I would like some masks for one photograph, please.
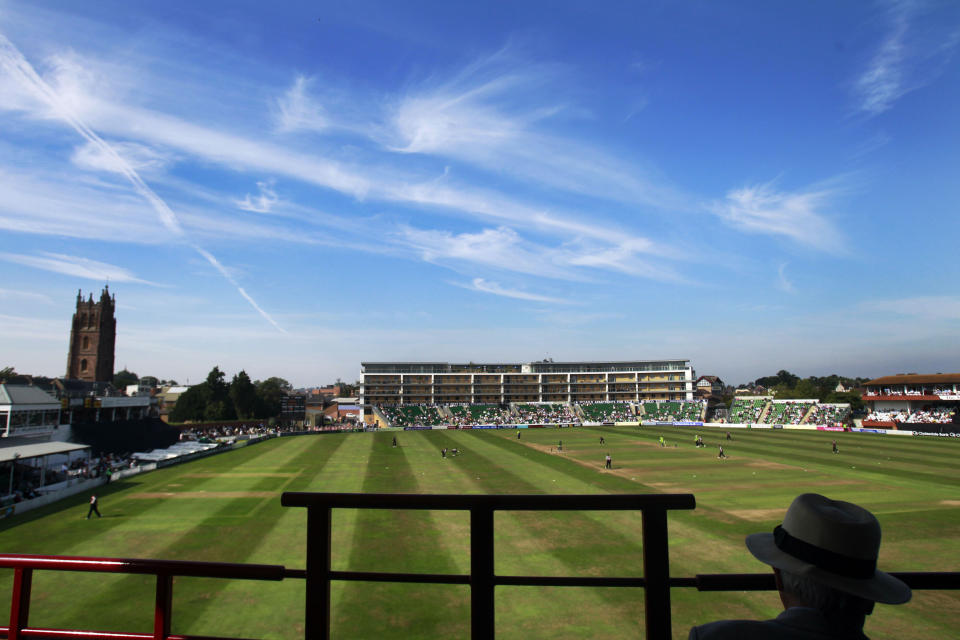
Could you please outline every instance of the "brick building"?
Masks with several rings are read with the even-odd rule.
[[[92,292],[87,300],[83,299],[82,292],[78,291],[76,302],[76,310],[72,321],[66,378],[96,382],[109,382],[113,380],[115,343],[116,337],[115,298],[110,295],[108,287],[105,287],[98,301],[94,301]]]

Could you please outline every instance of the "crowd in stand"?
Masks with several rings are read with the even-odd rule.
[[[786,401],[784,402],[772,402],[770,410],[765,418],[765,423],[770,424],[800,424],[803,419],[814,403],[808,402],[796,402]]]
[[[407,405],[394,407],[380,406],[380,411],[388,420],[391,425],[397,427],[421,427],[441,425],[447,422],[436,405]]]
[[[844,423],[850,417],[850,406],[846,404],[814,404],[807,419],[807,423],[811,424],[836,426]]]
[[[456,426],[481,425],[500,425],[513,424],[515,420],[509,408],[504,406],[487,404],[477,405],[457,405],[448,407],[452,418],[451,423]]]
[[[598,403],[581,404],[579,405],[582,410],[587,421],[594,422],[625,422],[636,421],[636,417],[634,413],[633,408],[630,404],[621,402],[615,403],[605,402],[596,402]]]
[[[757,423],[768,401],[764,398],[762,399],[735,399],[730,409],[728,421],[732,423]]]
[[[700,401],[682,402],[647,402],[643,404],[644,412],[644,418],[649,420],[669,422],[676,421],[684,421],[688,422],[701,420],[703,413],[703,403]]]
[[[523,424],[579,424],[580,420],[570,406],[563,404],[521,404],[516,406],[519,422]]]
[[[210,423],[185,426],[181,431],[181,440],[212,440],[234,438],[241,436],[259,436],[276,433],[300,431],[304,429],[291,423],[280,422],[272,426],[262,422],[239,423],[235,422],[227,422],[223,423]]]
[[[929,407],[910,413],[904,410],[892,411],[874,411],[869,413],[865,419],[869,421],[894,422],[909,424],[946,424],[952,422],[956,413],[956,409],[941,407]]]
[[[915,411],[907,418],[906,423],[941,424],[952,423],[956,410],[939,407]]]
[[[22,462],[16,463],[12,485],[12,493],[0,499],[0,503],[5,504],[17,503],[39,497],[50,488],[70,480],[82,480],[105,477],[109,480],[115,472],[135,467],[138,463],[128,454],[118,455],[106,454],[99,458],[79,458],[67,463],[49,467],[44,471],[39,467]],[[8,490],[10,483],[9,474],[4,480],[3,490]]]

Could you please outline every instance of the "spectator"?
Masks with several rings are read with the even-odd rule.
[[[777,526],[772,533],[758,533],[746,537],[746,546],[756,558],[772,566],[784,611],[775,620],[761,621],[733,620],[715,622],[695,627],[689,633],[690,640],[710,640],[727,638],[804,640],[852,638],[866,640],[863,630],[866,615],[871,615],[875,603],[900,604],[911,600],[911,589],[897,578],[876,569],[881,533],[880,524],[870,512],[852,503],[831,500],[818,494],[803,494],[796,498],[787,511],[782,525]]]

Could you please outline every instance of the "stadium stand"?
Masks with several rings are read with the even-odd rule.
[[[730,408],[728,421],[732,423],[757,423],[764,411],[767,405],[772,398],[768,397],[762,397],[760,398],[739,398],[735,399]]]
[[[393,427],[433,426],[444,424],[446,421],[439,409],[434,406],[409,405],[403,406],[380,407],[380,411],[388,420]]]
[[[515,406],[518,416],[519,423],[536,424],[579,424],[580,420],[569,405],[562,404],[517,404]]]
[[[703,401],[679,402],[669,402],[643,402],[644,418],[648,420],[669,422],[672,421],[680,421],[689,422],[702,420],[704,405]]]
[[[636,419],[632,405],[625,403],[610,403],[599,402],[595,403],[587,403],[578,405],[582,412],[584,417],[587,422],[622,422],[635,421]]]
[[[805,401],[785,400],[781,401],[773,400],[763,422],[767,424],[799,424],[803,421],[810,409],[816,403],[813,401]]]
[[[945,424],[953,422],[954,417],[956,410],[952,408],[940,407],[929,407],[924,409],[915,411],[906,419],[906,424]]]
[[[807,424],[826,425],[838,425],[846,422],[850,416],[851,410],[849,404],[840,404],[818,403],[813,406],[805,421]]]
[[[473,404],[469,405],[455,405],[447,407],[452,417],[452,424],[459,426],[474,425],[497,425],[512,424],[514,420],[509,408],[491,404]]]

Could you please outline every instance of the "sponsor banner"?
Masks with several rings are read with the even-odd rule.
[[[818,426],[815,428],[819,431],[845,431],[845,427],[827,426]]]
[[[448,427],[448,425],[435,425],[430,427],[433,430],[446,430]]]
[[[407,426],[403,427],[404,432],[405,431],[432,430],[433,426]]]
[[[960,395],[956,394],[940,394],[939,397],[941,400],[956,401],[960,401]]]
[[[454,425],[449,425],[445,428],[449,430],[454,430],[458,429],[458,427]]]
[[[960,433],[948,433],[926,432],[916,431],[911,433],[916,436],[922,436],[943,437],[947,437],[960,438]]]
[[[499,427],[496,425],[473,425],[472,429],[496,429]]]
[[[866,433],[870,433],[885,434],[889,431],[885,429],[859,428],[854,428],[850,430],[854,432]]]
[[[617,426],[630,426],[635,427],[640,425],[641,424],[638,420],[634,422],[618,422],[614,423],[616,427]]]
[[[748,424],[747,423],[746,428],[753,430],[754,429],[769,429],[773,428],[773,425],[765,424]]]
[[[537,424],[531,424],[527,426],[529,427],[527,428],[545,428],[546,426],[547,425]]]
[[[784,425],[783,428],[790,430],[819,430],[822,428],[817,426],[811,425]]]
[[[675,426],[704,426],[704,423],[700,421],[679,421],[674,423]]]
[[[459,427],[462,430],[468,430],[474,428],[470,425],[463,425]]]
[[[525,424],[518,424],[516,425],[512,425],[517,429],[527,429],[529,425]]]
[[[778,429],[782,430],[784,427],[784,425],[780,424],[774,424],[769,426],[772,429]]]

